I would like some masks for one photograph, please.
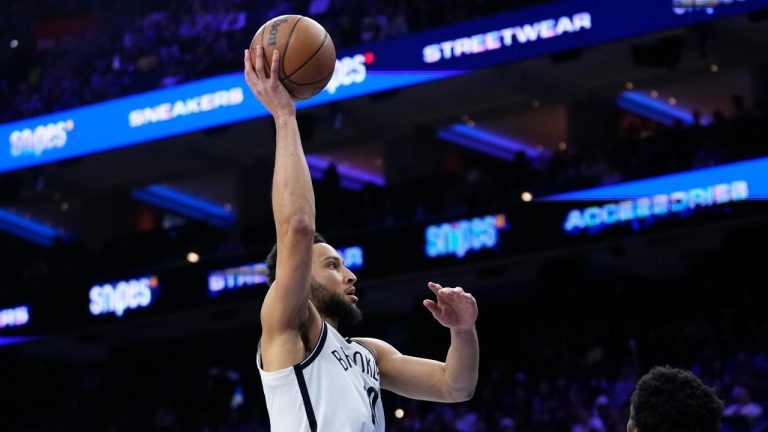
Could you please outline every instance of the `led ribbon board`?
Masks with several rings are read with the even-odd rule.
[[[242,288],[268,284],[266,263],[262,262],[227,268],[208,272],[208,289],[209,295],[215,297],[221,292],[227,290],[234,290]],[[363,248],[358,245],[337,249],[343,260],[346,267],[351,270],[356,270],[361,268],[363,264]]]
[[[312,99],[297,104],[302,108],[445,78],[478,69],[692,24],[708,20],[741,14],[768,7],[768,0],[721,1],[707,13],[677,13],[670,1],[635,2],[566,0],[537,6],[378,43],[339,51],[334,76],[326,89]],[[250,95],[241,73],[237,72],[42,116],[0,125],[0,172],[4,172],[109,150],[268,115],[267,111]]]
[[[567,193],[542,198],[538,201],[599,201],[608,203],[589,206],[580,206],[569,211],[563,224],[564,231],[574,233],[586,230],[593,232],[608,226],[631,221],[646,220],[671,214],[687,214],[698,209],[751,199],[768,199],[768,158],[757,159],[651,178]]]
[[[375,45],[379,68],[410,69],[420,68],[469,71],[516,61],[544,56],[554,53],[662,31],[720,18],[738,15],[768,7],[768,0],[738,0],[722,1],[708,13],[679,14],[671,1],[625,2],[610,0],[566,0],[510,12],[417,34],[401,39],[401,47],[394,43]]]
[[[673,8],[676,14],[681,14],[697,12],[703,12],[709,14],[713,14],[716,7],[730,5],[736,2],[744,2],[748,0],[672,0]]]
[[[221,291],[238,289],[244,287],[267,284],[267,272],[266,263],[262,262],[212,271],[208,273],[208,289],[209,295],[214,296],[218,295]]]
[[[268,115],[268,111],[251,95],[241,73],[224,75],[180,85],[174,87],[126,97],[52,114],[0,125],[0,172],[9,171],[110,150]],[[456,73],[441,71],[422,71],[400,74],[387,71],[379,73],[366,73],[363,65],[357,75],[340,77],[315,98],[296,104],[302,108],[446,77]],[[360,53],[358,60],[364,61],[365,57]],[[341,62],[337,62],[337,75],[340,69]],[[349,59],[353,64],[357,60]]]

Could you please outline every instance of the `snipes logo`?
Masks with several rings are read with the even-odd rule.
[[[461,259],[469,252],[496,248],[499,243],[500,231],[508,228],[506,214],[492,214],[485,216],[428,226],[425,232],[426,240],[425,251],[428,257],[432,258],[452,254]]]
[[[12,157],[19,157],[29,155],[38,156],[45,151],[64,147],[68,139],[68,133],[72,131],[75,125],[73,120],[70,119],[38,126],[33,129],[27,128],[13,131],[10,135],[9,139],[10,147],[10,153]]]
[[[11,327],[18,327],[23,326],[29,323],[29,308],[26,306],[19,306],[19,307],[4,309],[0,310],[0,329]]]
[[[140,278],[92,286],[89,292],[90,303],[89,308],[92,315],[95,316],[111,313],[121,317],[126,310],[130,310],[144,308],[150,305],[159,286],[158,279],[155,275]]]
[[[375,60],[375,54],[372,52],[367,52],[364,54],[359,54],[349,57],[337,59],[333,76],[329,82],[325,89],[330,94],[334,94],[339,87],[362,83],[365,79],[367,75],[367,69],[366,65],[372,64]]]

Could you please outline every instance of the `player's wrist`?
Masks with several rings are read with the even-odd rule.
[[[276,110],[273,116],[275,120],[276,125],[280,126],[281,124],[288,123],[292,123],[296,122],[296,113],[295,109],[290,109],[286,108],[281,110]]]
[[[462,326],[452,327],[451,330],[455,335],[460,336],[474,336],[476,332],[476,328],[474,322],[470,325],[466,326]]]

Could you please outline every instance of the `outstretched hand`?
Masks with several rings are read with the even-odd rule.
[[[279,74],[280,54],[279,50],[274,50],[270,70],[270,77],[266,76],[264,65],[264,52],[263,47],[257,46],[253,53],[251,50],[246,49],[244,53],[244,69],[246,82],[255,96],[275,118],[285,115],[291,116],[296,114],[295,104],[290,95],[279,79]],[[256,55],[255,62],[251,60],[251,55]]]
[[[478,314],[478,308],[475,298],[470,294],[465,292],[461,287],[451,288],[445,288],[438,284],[429,281],[428,286],[436,295],[437,302],[426,298],[423,302],[424,306],[431,312],[434,318],[444,326],[451,329],[460,330],[469,329],[473,328]]]

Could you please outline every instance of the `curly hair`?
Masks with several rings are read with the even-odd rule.
[[[277,244],[276,242],[267,256],[266,259],[267,274],[266,274],[268,282],[270,285],[274,282],[276,274],[277,254]],[[327,243],[325,239],[319,234],[315,233],[313,240],[313,244],[323,243]]]
[[[665,366],[654,368],[640,379],[631,398],[633,413],[632,418],[639,432],[720,432],[723,404],[712,388],[708,387],[690,371]]]

